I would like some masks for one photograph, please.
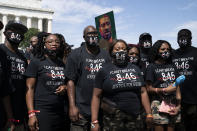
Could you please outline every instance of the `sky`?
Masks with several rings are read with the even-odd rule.
[[[122,39],[129,43],[136,44],[138,43],[140,34],[147,32],[152,35],[153,43],[160,39],[169,41],[174,49],[178,49],[177,38],[177,34],[180,29],[186,28],[192,31],[192,45],[197,47],[197,0],[42,0],[42,7],[52,9],[54,12],[52,27],[52,33],[59,33],[63,34],[68,44],[74,45],[74,48],[79,47],[82,41],[84,41],[83,36],[83,31],[86,26],[91,25],[95,25],[95,17],[113,10],[114,13],[116,29],[116,34],[118,39]]]

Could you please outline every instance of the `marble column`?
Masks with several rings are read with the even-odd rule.
[[[38,18],[38,28],[41,33],[43,30],[43,23],[42,18]]]
[[[20,17],[19,16],[15,16],[15,21],[19,22],[20,21]]]
[[[31,17],[27,17],[27,27],[28,29],[32,27],[32,21]]]
[[[3,14],[2,21],[4,25],[4,30],[3,28],[1,32],[2,38],[1,43],[4,43],[5,39],[4,33],[3,33],[6,25],[8,21],[7,14]]]
[[[52,19],[48,19],[48,33],[51,33],[52,31]]]

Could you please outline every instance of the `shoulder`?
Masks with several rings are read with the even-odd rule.
[[[69,57],[79,57],[81,54],[83,47],[79,47],[75,49],[69,54]]]
[[[156,66],[156,64],[154,63],[150,63],[147,68],[148,69],[157,67]]]
[[[31,59],[33,60],[30,61],[30,64],[33,64],[38,65],[42,62],[40,61],[44,61],[38,58],[35,57]]]

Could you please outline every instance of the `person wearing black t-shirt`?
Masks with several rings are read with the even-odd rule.
[[[147,68],[150,62],[149,59],[149,55],[148,55],[150,48],[151,50],[152,44],[152,38],[151,34],[147,33],[142,33],[139,38],[139,43],[138,43],[140,50],[140,58],[141,56],[139,66],[140,66],[143,74],[145,75],[146,71]]]
[[[180,47],[176,51],[175,49],[174,54],[173,63],[175,64],[180,75],[184,75],[186,76],[186,80],[184,82],[181,86],[182,104],[182,109],[181,113],[182,115],[182,119],[184,123],[186,130],[187,131],[196,131],[197,129],[196,122],[197,124],[197,85],[195,84],[197,80],[197,48],[191,46],[192,42],[192,34],[190,30],[186,29],[181,29],[178,33],[177,41]]]
[[[4,125],[3,124],[4,114],[2,113],[3,111],[2,112],[3,106],[6,112],[6,116],[8,121],[7,120],[6,127],[4,128],[11,128],[9,129],[13,130],[15,126],[13,122],[8,120],[11,120],[13,117],[13,115],[11,107],[10,98],[9,94],[11,93],[9,88],[9,84],[8,79],[9,78],[7,70],[7,66],[8,66],[6,53],[1,49],[0,50],[0,57],[1,55],[0,60],[0,91],[1,89],[0,96],[0,103],[2,102],[4,104],[0,104],[0,130],[1,131]],[[3,24],[0,20],[0,31],[4,26]],[[4,129],[6,130],[8,129]]]
[[[33,130],[48,131],[64,131],[65,129],[64,105],[66,88],[65,84],[64,67],[62,60],[58,59],[57,54],[58,51],[61,43],[60,43],[58,38],[57,36],[53,34],[49,34],[45,39],[44,43],[39,43],[37,44],[41,44],[42,48],[40,49],[42,49],[40,57],[35,57],[30,63],[27,69],[25,74],[27,78],[26,82],[27,86],[26,101],[28,110],[29,118],[28,125],[30,129],[30,130],[35,131]]]
[[[180,90],[179,86],[173,86],[173,81],[174,83],[178,75],[178,73],[175,66],[173,65],[172,60],[172,49],[170,44],[166,41],[162,40],[157,40],[153,46],[150,51],[150,57],[151,63],[148,67],[146,73],[146,79],[147,89],[150,94],[151,98],[151,106],[153,117],[153,119],[155,131],[160,131],[165,129],[163,128],[167,128],[168,131],[173,131],[174,129],[175,123],[181,122],[180,121],[180,106],[181,97]],[[164,106],[162,107],[166,102],[168,106],[169,105],[172,105],[173,107],[168,109],[167,107],[165,111],[163,110]]]
[[[65,76],[70,80],[67,82],[67,86],[68,90],[67,91],[69,99],[69,115],[72,122],[71,125],[71,131],[85,131],[90,129],[89,123],[91,118],[91,102],[92,94],[94,83],[96,73],[104,66],[104,64],[110,61],[108,54],[105,50],[99,48],[98,41],[98,33],[95,27],[93,26],[87,26],[84,30],[83,38],[84,36],[85,43],[82,44],[82,46],[72,51],[70,55],[68,56],[67,61],[65,72]]]
[[[109,52],[112,58],[112,62],[109,63],[97,73],[95,80],[95,84],[93,92],[92,100],[91,105],[92,118],[91,127],[91,131],[99,131],[99,124],[98,117],[99,112],[100,102],[101,101],[101,107],[103,110],[103,130],[108,131],[128,131],[139,130],[140,127],[137,127],[138,124],[136,122],[140,113],[141,101],[147,113],[147,122],[151,122],[152,118],[150,104],[148,96],[146,90],[144,81],[139,68],[133,64],[128,61],[128,51],[126,42],[122,40],[115,40],[109,50]],[[101,100],[100,100],[103,95],[102,102]]]
[[[10,95],[11,99],[11,103],[13,114],[13,120],[9,120],[14,122],[16,126],[15,130],[21,130],[21,131],[25,130],[25,126],[24,121],[26,113],[25,96],[25,92],[26,88],[25,81],[24,73],[26,69],[27,65],[27,61],[22,51],[18,50],[18,47],[21,41],[23,40],[25,32],[28,30],[26,26],[17,21],[9,21],[5,28],[4,34],[6,39],[4,44],[0,45],[0,48],[6,53],[7,61],[8,64],[7,69],[9,77],[8,79],[9,83],[8,88],[10,88],[12,92],[11,93]]]

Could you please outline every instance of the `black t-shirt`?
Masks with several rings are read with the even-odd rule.
[[[56,89],[61,85],[64,85],[65,83],[64,69],[64,65],[62,61],[58,59],[54,60],[49,59],[51,58],[46,58],[42,60],[41,59],[33,58],[28,67],[25,74],[28,78],[36,78],[36,83],[35,87],[34,100],[35,107],[33,107],[37,110],[43,109],[49,111],[54,111],[63,113],[64,109],[64,102],[65,98],[66,97],[55,94]]]
[[[175,66],[172,64],[160,64],[151,63],[148,67],[146,73],[146,81],[150,81],[152,84],[154,89],[155,88],[166,88],[175,81],[178,76],[178,73]],[[157,100],[161,101],[164,98],[173,99],[171,100],[175,99],[175,92],[172,93],[167,95],[168,94],[164,95],[164,94],[160,96],[161,95],[151,95],[151,99],[153,100]]]
[[[104,64],[110,61],[110,58],[108,54],[105,50],[101,49],[100,48],[100,52],[97,55],[89,54],[86,49],[86,45],[82,45],[81,47],[74,50],[72,52],[68,57],[65,71],[65,75],[69,80],[73,80],[75,82],[76,90],[76,104],[80,111],[80,113],[86,117],[90,117],[91,113],[90,107],[91,105],[91,101],[94,83],[96,73],[104,66]]]
[[[7,59],[6,54],[0,47],[0,129],[2,125],[2,121],[5,115],[3,108],[3,103],[2,105],[1,99],[5,96],[6,96],[10,93],[11,93],[9,89],[8,77],[7,68],[8,64],[7,63]]]
[[[148,56],[148,54],[142,52],[144,51],[140,50],[140,58],[139,67],[140,67],[142,72],[145,78],[146,70],[147,68],[150,63]]]
[[[25,101],[25,97],[26,85],[24,73],[26,69],[27,65],[27,61],[22,51],[18,51],[17,53],[14,53],[7,48],[3,43],[1,46],[0,44],[0,48],[6,53],[8,66],[7,68],[9,77],[9,85],[12,91],[11,95],[10,93],[11,99],[11,101],[13,113],[15,119],[23,121],[25,113],[26,106]]]
[[[1,89],[0,94],[0,98],[1,98],[9,94],[9,86],[8,77],[9,79],[7,68],[8,66],[6,53],[0,48],[0,91]]]
[[[97,73],[95,81],[95,88],[99,88],[103,90],[103,96],[116,103],[117,107],[121,110],[132,115],[137,116],[137,113],[138,115],[140,111],[141,99],[141,87],[144,86],[144,82],[140,69],[136,66],[130,63],[128,63],[128,65],[124,67],[119,67],[111,63],[109,63]]]
[[[180,75],[185,75],[186,77],[186,79],[182,85],[181,84],[182,101],[189,104],[197,104],[197,83],[196,85],[197,79],[197,48],[193,47],[187,47],[189,48],[185,48],[184,51],[180,49],[175,50],[174,53],[173,63],[176,65],[177,69],[178,70]]]

